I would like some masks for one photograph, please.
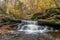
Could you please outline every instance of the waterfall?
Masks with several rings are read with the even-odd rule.
[[[53,31],[53,28],[49,28],[48,26],[41,26],[43,25],[39,26],[37,23],[37,21],[26,20],[22,20],[21,22],[22,23],[18,25],[18,31],[24,31],[26,33],[42,33],[46,32]]]

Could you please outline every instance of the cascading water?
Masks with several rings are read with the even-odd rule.
[[[45,26],[41,26],[37,25],[37,21],[24,20],[22,20],[22,23],[18,25],[18,31],[22,31],[28,34],[35,33],[42,33],[46,32],[53,31],[53,27],[52,29],[51,27],[49,31],[49,27]]]
[[[54,28],[51,28],[45,25],[46,26],[41,25],[38,25],[37,21],[26,20],[22,20],[21,24],[18,24],[18,26],[17,31],[9,33],[17,36],[19,37],[15,40],[53,40],[54,36],[53,38],[53,35],[49,33],[55,30],[52,29]],[[14,36],[14,38],[15,38],[15,37]],[[13,39],[12,38],[12,40],[13,40]],[[54,40],[55,40],[56,39],[54,39]]]

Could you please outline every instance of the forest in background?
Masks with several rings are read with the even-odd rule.
[[[38,21],[42,20],[48,22],[54,22],[59,21],[60,17],[60,4],[59,6],[60,2],[59,0],[0,0],[0,16],[1,20],[0,18],[2,24],[2,21],[3,23],[2,18],[6,23],[6,20],[20,20],[24,19],[33,20],[40,20]]]

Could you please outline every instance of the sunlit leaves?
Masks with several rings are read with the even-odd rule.
[[[3,5],[4,3],[7,8],[6,9],[6,13],[10,15],[11,13],[17,16],[20,16],[22,15],[25,14],[23,15],[27,14],[25,15],[30,14],[28,15],[33,14],[39,12],[40,12],[40,13],[45,11],[47,9],[51,8],[55,8],[56,6],[56,2],[53,0],[17,0],[19,1],[14,0],[13,3],[11,2],[12,3],[8,2],[4,2]],[[14,1],[15,1],[15,2],[14,3]],[[23,13],[24,14],[22,14],[22,13]]]

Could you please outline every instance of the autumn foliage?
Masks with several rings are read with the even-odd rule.
[[[6,8],[5,14],[6,12],[7,16],[11,17],[12,19],[19,19],[23,18],[21,19],[27,18],[27,19],[31,18],[32,15],[39,12],[39,13],[43,13],[46,14],[45,11],[47,9],[52,8],[56,8],[57,6],[57,2],[54,0],[31,0],[33,1],[29,0],[11,0],[11,2],[7,1],[5,1],[1,2],[2,6]],[[0,8],[2,8],[1,6]],[[3,8],[3,10],[4,10],[4,9]],[[11,15],[12,15],[13,16],[11,16]]]

